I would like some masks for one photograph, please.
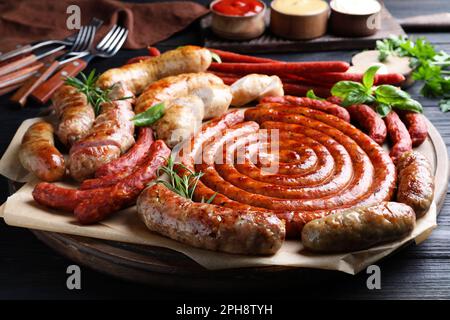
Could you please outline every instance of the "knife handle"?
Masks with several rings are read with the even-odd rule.
[[[36,74],[28,79],[21,87],[10,99],[11,102],[18,104],[23,107],[24,107],[29,96],[37,87],[48,79],[59,66],[59,61],[54,61],[48,66],[44,66],[40,68]]]
[[[30,55],[29,55],[19,59],[6,64],[0,67],[0,76],[2,76],[9,73],[17,70],[27,66],[31,64],[36,61],[37,61],[37,56],[33,54],[32,54]]]
[[[24,82],[18,82],[20,83],[10,85],[2,88],[0,90],[0,96],[4,95],[11,92],[20,87],[23,83]]]
[[[37,72],[37,70],[41,68],[44,64],[41,62],[36,62],[28,66],[18,70],[7,74],[2,76],[0,76],[0,89],[22,82]]]
[[[45,104],[56,90],[63,85],[66,77],[74,77],[87,67],[87,62],[81,59],[77,59],[69,63],[62,68],[49,79],[36,88],[32,93],[31,96],[36,100],[42,104]]]

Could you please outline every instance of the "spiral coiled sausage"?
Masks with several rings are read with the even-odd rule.
[[[222,118],[206,125],[190,140],[189,146],[190,152],[183,154],[181,158],[187,169],[204,172],[195,190],[194,199],[199,201],[213,197],[212,203],[222,206],[242,210],[273,212],[286,221],[288,236],[298,236],[304,224],[315,219],[350,208],[374,205],[391,199],[396,181],[395,167],[389,156],[378,144],[365,134],[350,124],[334,116],[304,106],[276,103],[264,103],[254,108],[227,114],[227,122]]]

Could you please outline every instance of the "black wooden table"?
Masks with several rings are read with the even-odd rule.
[[[36,239],[29,230],[6,226],[0,218],[0,299],[63,299],[122,298],[159,299],[209,297],[207,293],[196,292],[174,292],[121,281],[82,267],[82,289],[69,291],[66,287],[66,269],[72,263],[48,248]],[[367,275],[363,272],[356,276],[351,276],[336,272],[327,272],[325,277],[321,277],[319,272],[316,283],[294,288],[289,293],[290,298],[352,299],[450,299],[450,198],[448,196],[438,220],[439,225],[428,240],[419,246],[412,245],[393,256],[379,263],[381,270],[381,290],[368,290],[366,285]],[[25,109],[20,110],[8,103],[7,97],[0,97],[0,155],[5,151],[17,128],[24,119],[36,116],[40,110],[38,105],[32,105]],[[450,12],[450,0],[385,0],[387,7],[395,17],[402,18],[415,15]],[[421,98],[418,93],[420,87],[416,86],[409,90],[413,97],[421,101],[425,108],[425,114],[438,129],[448,145],[450,145],[450,113],[444,115],[438,108],[437,101]],[[201,44],[198,24],[194,25],[156,46],[163,51],[184,44]],[[288,54],[271,55],[271,57],[284,60],[349,60],[354,52],[344,51],[304,54]],[[96,59],[90,67],[101,71],[124,62],[127,58],[145,53],[145,51],[122,51],[113,58],[106,60]],[[440,48],[450,52],[450,33],[415,33],[411,36],[425,36]],[[270,293],[265,292],[255,293],[251,296],[283,299],[287,291],[271,288]],[[8,195],[8,185],[6,179],[0,178],[0,201],[4,202]],[[157,27],[149,23],[149,28]],[[232,296],[240,296],[238,292]]]

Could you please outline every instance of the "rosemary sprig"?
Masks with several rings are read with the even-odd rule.
[[[82,71],[80,74],[81,79],[73,77],[68,77],[65,79],[65,83],[76,88],[80,92],[85,94],[89,102],[94,109],[96,115],[100,114],[100,107],[102,103],[106,102],[110,102],[109,95],[114,85],[106,89],[102,89],[96,86],[96,83],[99,76],[95,74],[96,70],[94,69],[86,76]],[[125,99],[124,97],[120,99]]]
[[[161,183],[170,190],[188,199],[192,200],[194,192],[197,186],[200,179],[203,175],[203,172],[194,172],[186,167],[181,163],[175,163],[171,155],[167,160],[167,164],[158,168],[157,173],[157,177],[161,177],[164,173],[168,175],[168,181],[161,179],[156,180],[156,183]],[[176,169],[179,168],[184,169],[188,174],[180,176]],[[206,201],[206,203],[210,203],[215,199],[216,193]],[[204,199],[200,202],[205,202]]]

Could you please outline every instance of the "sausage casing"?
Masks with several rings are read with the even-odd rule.
[[[116,159],[123,153],[127,151],[134,143],[134,125],[131,120],[134,115],[130,101],[126,100],[115,100],[117,101],[106,102],[101,105],[101,113],[96,119],[94,124],[91,130],[87,136],[79,140],[71,147],[70,152],[69,168],[71,176],[76,180],[81,181],[92,176],[97,169],[104,164]],[[128,96],[125,91],[123,96]]]
[[[412,147],[417,147],[421,145],[426,139],[428,135],[428,127],[425,118],[423,114],[410,111],[406,111],[400,110],[399,114],[408,129],[412,142]]]
[[[118,82],[123,82],[125,86],[135,94],[139,94],[151,83],[165,77],[184,73],[195,72],[203,72],[207,70],[212,61],[212,57],[209,50],[195,46],[184,46],[164,53],[157,57],[150,59],[143,60],[139,62],[125,65],[119,68],[109,69],[100,76],[97,82],[98,86],[103,89],[108,88]]]
[[[231,90],[233,97],[231,105],[236,107],[240,107],[255,100],[260,99],[266,96],[272,96],[281,97],[284,95],[283,84],[278,76],[271,76],[259,74],[250,74],[243,77],[238,80],[231,85]]]
[[[182,74],[175,76],[167,77],[153,83],[145,89],[145,91],[141,94],[137,100],[134,112],[139,113],[143,112],[154,105],[158,103],[170,100],[192,94],[192,91],[201,88],[217,85],[223,85],[223,81],[218,77],[210,73],[190,73],[186,74]]]
[[[215,84],[210,86],[195,88],[191,93],[197,96],[202,99],[204,106],[204,116],[203,120],[211,119],[220,116],[225,113],[230,105],[232,98],[231,88],[224,84]]]
[[[200,128],[204,114],[204,105],[202,99],[194,95],[188,95],[171,101],[167,105],[163,117],[153,124],[153,128],[157,138],[162,140],[171,148],[189,137]]]
[[[412,150],[412,141],[409,133],[405,125],[401,120],[396,112],[391,111],[384,119],[392,146],[391,149],[390,156],[396,164],[401,155],[405,152]]]
[[[399,159],[397,164],[398,178],[397,201],[411,206],[415,212],[418,218],[424,215],[428,210],[433,200],[434,192],[434,179],[432,172],[431,165],[424,155],[417,151],[405,152]]]
[[[314,220],[306,224],[302,231],[302,244],[309,250],[316,252],[347,252],[365,249],[377,244],[400,239],[408,235],[415,228],[415,215],[413,209],[407,205],[401,203],[391,202],[385,202],[378,205],[365,208],[357,208],[330,215],[320,219]]]
[[[19,159],[24,168],[33,173],[40,179],[46,181],[54,181],[59,180],[65,175],[65,165],[64,158],[54,145],[53,130],[52,125],[44,121],[40,121],[30,126],[23,137],[19,152]]]
[[[161,184],[155,184],[142,192],[137,201],[137,208],[139,215],[149,229],[176,240],[201,248],[232,253],[262,255],[274,254],[282,245],[285,235],[285,227],[283,222],[273,214],[257,212],[235,210],[205,203],[195,203],[174,193]]]
[[[68,85],[64,85],[55,92],[52,97],[52,103],[58,118],[58,124],[56,130],[56,135],[63,144],[67,145],[71,145],[88,134],[95,120],[95,115],[93,107],[87,100],[86,95],[80,92],[74,87]]]

